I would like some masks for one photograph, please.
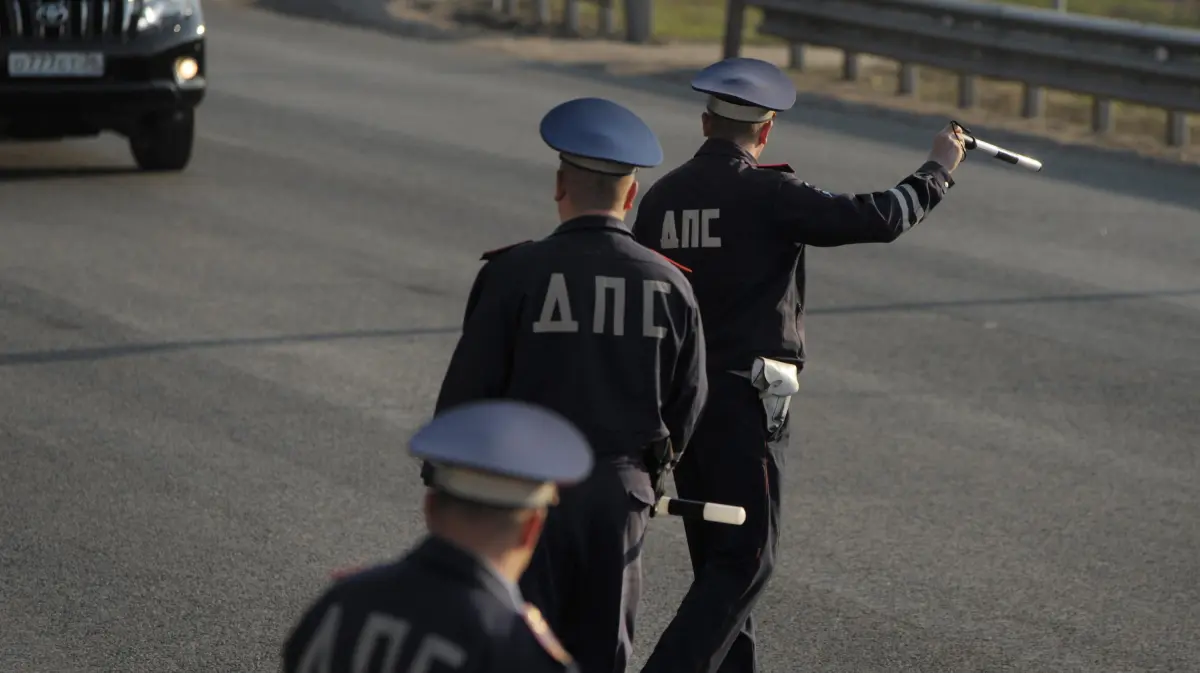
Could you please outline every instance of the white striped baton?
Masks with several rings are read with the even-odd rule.
[[[673,498],[663,495],[658,501],[653,511],[654,515],[665,514],[692,519],[700,519],[711,522],[732,525],[742,525],[746,517],[745,510],[741,507],[707,502]]]
[[[1042,162],[1036,159],[1016,153],[992,144],[976,139],[970,130],[956,121],[950,122],[959,128],[963,135],[964,145],[967,150],[978,151],[998,160],[1023,168],[1032,172],[1040,172],[1043,166]]]

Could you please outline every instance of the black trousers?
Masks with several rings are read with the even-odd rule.
[[[580,673],[624,673],[631,655],[636,613],[641,591],[641,551],[654,495],[650,479],[639,459],[608,460],[598,455],[592,474],[583,483],[561,490],[559,504],[551,509],[532,561],[519,583],[526,600],[537,606],[556,635],[578,664]]]
[[[706,411],[674,474],[678,497],[741,506],[747,511],[742,527],[686,520],[685,528],[695,579],[674,617],[657,644],[641,673],[758,673],[752,611],[775,567],[780,517],[780,484],[783,456],[788,443],[790,417],[772,436],[767,434],[766,415],[757,392],[747,379],[725,372],[709,373],[710,393]]]

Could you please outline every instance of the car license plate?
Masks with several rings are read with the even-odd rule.
[[[8,56],[8,72],[10,77],[102,77],[104,73],[104,55],[98,52],[11,52]]]

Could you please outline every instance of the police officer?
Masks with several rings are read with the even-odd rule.
[[[635,612],[640,595],[640,548],[660,478],[685,448],[699,417],[707,392],[704,342],[698,306],[683,271],[667,259],[637,243],[623,220],[638,191],[635,169],[660,164],[663,154],[655,134],[632,111],[607,100],[585,97],[554,107],[540,123],[541,138],[560,155],[554,192],[561,224],[548,237],[487,253],[468,299],[462,334],[447,370],[437,403],[438,412],[478,398],[504,397],[537,402],[561,413],[582,429],[596,453],[597,465],[587,481],[563,492],[521,585],[586,673],[623,673],[631,654]]]
[[[437,417],[414,435],[410,443],[411,452],[438,465],[423,505],[430,534],[403,559],[340,579],[305,613],[288,638],[283,650],[283,673],[426,673],[455,670],[464,673],[557,673],[578,671],[535,607],[524,603],[516,583],[530,560],[558,485],[576,483],[588,475],[594,458],[581,432],[558,414],[530,404],[498,400],[463,406]]]
[[[705,322],[711,392],[707,411],[674,474],[679,497],[740,505],[748,512],[744,526],[734,527],[684,521],[696,580],[642,672],[745,673],[757,671],[752,610],[774,568],[780,512],[781,457],[789,438],[789,397],[798,390],[797,374],[804,362],[805,248],[892,241],[927,217],[953,183],[950,175],[965,153],[957,129],[945,129],[935,138],[929,159],[891,189],[873,193],[836,196],[800,180],[787,165],[762,165],[758,160],[769,139],[777,111],[791,108],[797,93],[789,77],[769,62],[735,57],[710,66],[695,76],[691,86],[709,97],[701,121],[706,140],[693,158],[660,179],[643,197],[633,229],[637,240],[693,270],[690,276]]]

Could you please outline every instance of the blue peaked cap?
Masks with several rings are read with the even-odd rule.
[[[409,444],[411,454],[434,464],[432,487],[464,499],[500,507],[543,507],[556,500],[557,486],[573,484],[587,477],[593,467],[593,454],[587,439],[577,427],[561,415],[543,407],[513,400],[489,400],[461,405],[441,413],[415,433]]]
[[[663,160],[663,151],[655,134],[635,113],[614,102],[599,98],[580,98],[560,104],[548,112],[540,123],[540,133],[544,142],[559,153],[563,160],[580,168],[613,175],[629,175],[639,167],[651,167],[659,165]]]
[[[795,104],[797,93],[794,83],[780,68],[763,60],[739,57],[722,60],[707,67],[695,75],[691,83],[694,90],[710,95],[708,110],[714,114],[739,121],[756,122],[772,118],[774,112],[789,109]]]

